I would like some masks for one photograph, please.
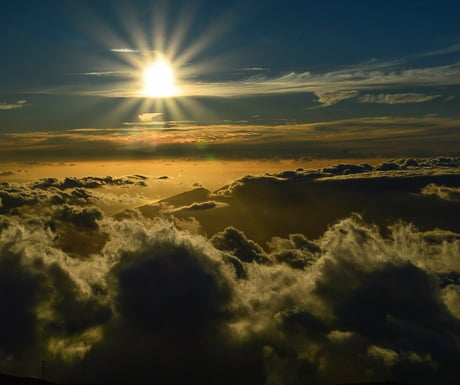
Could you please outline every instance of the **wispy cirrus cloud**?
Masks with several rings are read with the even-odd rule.
[[[301,72],[303,73],[292,72],[276,77],[270,77],[262,75],[247,78],[242,80],[217,83],[203,83],[184,85],[183,90],[184,94],[197,95],[235,96],[242,95],[275,94],[310,92],[330,96],[334,93],[340,97],[349,96],[358,91],[380,89],[395,89],[417,87],[460,86],[460,62],[451,65],[405,69],[380,69],[376,70],[372,69],[355,67],[323,73]]]
[[[93,71],[91,72],[87,72],[79,73],[76,75],[89,76],[112,76],[125,75],[129,73],[128,71]]]
[[[427,95],[419,93],[405,93],[385,94],[364,94],[359,98],[360,102],[365,103],[393,104],[423,103],[426,102],[431,101],[440,97],[440,95]]]
[[[202,69],[195,72],[189,68],[185,72],[193,75],[181,79],[181,71],[184,72],[184,68],[176,68],[176,83],[180,96],[201,97],[230,97],[306,93],[316,94],[318,106],[332,106],[340,101],[355,98],[355,102],[370,102],[370,100],[391,104],[421,102],[414,96],[410,102],[409,94],[419,94],[422,88],[426,93],[428,88],[449,87],[460,86],[460,61],[455,61],[442,65],[421,65],[420,61],[423,57],[436,56],[459,51],[459,45],[455,44],[443,49],[397,59],[387,60],[372,59],[366,62],[346,65],[330,71],[294,71],[276,72],[269,68],[261,65],[238,68],[238,73],[234,72],[235,68],[229,69],[232,73],[219,80],[209,78]],[[126,75],[122,82],[109,83],[104,81],[87,84],[76,84],[51,88],[42,92],[47,93],[61,93],[122,98],[145,97],[139,85],[139,77],[132,68],[129,74],[108,70],[87,72],[82,75],[97,77]],[[157,51],[143,50],[122,46],[109,49],[111,52],[123,54],[153,53]],[[379,97],[373,98],[366,95],[371,93],[388,94],[407,94],[403,97]],[[356,98],[362,94],[363,98]]]
[[[427,57],[444,55],[453,53],[460,52],[460,43],[456,43],[440,49],[439,49],[421,53],[416,56],[420,57]]]
[[[127,48],[113,48],[109,50],[112,52],[123,53],[138,53],[141,51],[137,49]]]
[[[339,102],[343,100],[354,98],[360,94],[356,91],[352,90],[347,90],[345,91],[328,91],[324,92],[320,91],[315,92],[316,97],[317,95],[317,100],[322,106],[327,107],[334,105]]]
[[[23,108],[26,105],[27,101],[25,100],[19,100],[15,103],[12,103],[0,102],[0,110],[10,110]]]

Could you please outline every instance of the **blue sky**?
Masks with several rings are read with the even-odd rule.
[[[284,124],[287,132],[296,124],[348,121],[350,126],[358,119],[393,119],[396,127],[405,127],[401,119],[419,119],[435,128],[453,126],[459,117],[460,51],[459,1],[387,1],[383,2],[349,1],[312,2],[308,1],[269,1],[259,2],[229,1],[47,1],[10,2],[3,5],[0,20],[5,52],[0,58],[0,134],[21,134],[35,132],[67,133],[75,129],[120,129],[146,127],[141,114],[154,114],[155,118],[148,126],[187,127],[196,139],[196,125],[232,125],[232,129],[249,125],[256,131],[266,133],[267,129]],[[172,63],[179,92],[175,97],[160,99],[142,95],[142,77],[147,65],[161,54]],[[2,138],[6,144],[12,136]]]

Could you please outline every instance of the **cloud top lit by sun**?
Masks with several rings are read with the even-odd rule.
[[[165,98],[175,96],[179,94],[179,91],[175,84],[176,81],[173,67],[167,59],[163,57],[159,57],[153,62],[146,65],[143,71],[143,82],[144,86],[143,90],[143,94],[148,97]]]

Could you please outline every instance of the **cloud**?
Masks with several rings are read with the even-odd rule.
[[[244,71],[269,71],[270,69],[266,67],[246,67],[241,69]]]
[[[188,212],[193,211],[197,211],[208,210],[216,208],[226,207],[227,206],[225,203],[213,201],[206,201],[204,202],[196,202],[186,206],[181,206],[174,209],[173,212],[177,212],[184,211]]]
[[[228,227],[222,232],[217,233],[211,238],[211,242],[217,249],[229,252],[243,262],[249,262],[268,263],[270,262],[262,248],[257,244],[251,240],[248,240],[243,232],[233,227]]]
[[[149,113],[142,113],[138,115],[139,120],[142,122],[158,122],[161,118],[163,115],[163,113],[153,112]]]
[[[424,103],[438,98],[442,95],[428,95],[417,93],[399,93],[395,94],[364,94],[359,98],[360,102],[365,103],[395,104],[420,103]]]
[[[142,158],[158,158],[173,157],[203,159],[209,156],[216,156],[221,159],[234,159],[249,158],[253,159],[314,157],[319,158],[396,157],[435,153],[456,154],[460,141],[457,131],[459,119],[428,116],[420,118],[379,116],[381,117],[336,120],[308,123],[277,122],[270,124],[256,124],[234,123],[215,125],[197,125],[188,123],[181,126],[149,130],[144,129],[145,123],[136,123],[139,127],[124,129],[81,129],[64,132],[33,132],[0,134],[0,157],[5,160],[56,159],[105,159],[109,156],[121,159],[134,156]]]
[[[91,189],[96,188],[100,188],[104,186],[118,186],[138,184],[140,183],[133,182],[131,179],[138,179],[137,177],[117,178],[113,178],[110,176],[105,177],[84,177],[80,178],[74,177],[67,177],[61,181],[56,178],[44,178],[33,184],[33,188],[43,189],[47,189],[51,187],[54,187],[62,190],[78,188],[87,188]]]
[[[66,205],[62,205],[64,206],[55,212],[54,217],[66,223],[72,224],[79,228],[87,230],[97,230],[99,227],[97,221],[98,220],[102,219],[103,215],[99,209],[95,208],[85,208],[81,209]]]
[[[0,110],[7,110],[18,109],[22,108],[26,105],[27,101],[25,100],[18,100],[17,102],[12,104],[3,102],[0,102]]]
[[[342,69],[324,73],[317,73],[305,72],[301,73],[293,72],[277,76],[256,76],[238,81],[230,81],[217,84],[211,83],[184,85],[183,90],[184,95],[206,96],[227,96],[273,94],[298,93],[310,92],[315,93],[336,93],[343,92],[348,93],[367,90],[387,88],[416,87],[456,86],[460,84],[459,79],[460,69],[458,63],[441,66],[425,67],[406,69],[399,67],[388,69],[384,67],[378,69],[378,63],[374,63],[371,68],[367,65],[346,67]]]
[[[164,200],[175,207],[224,203],[229,205],[218,210],[194,210],[187,212],[195,218],[186,226],[186,215],[179,221],[159,213],[146,219],[138,209],[115,218],[104,215],[96,202],[84,198],[69,204],[72,192],[91,197],[95,189],[82,186],[61,190],[53,179],[49,187],[1,182],[3,207],[0,216],[0,332],[0,355],[3,371],[24,376],[35,376],[37,357],[47,357],[50,364],[49,379],[58,382],[125,383],[176,383],[277,385],[311,383],[324,384],[386,381],[414,383],[451,383],[457,376],[460,353],[460,280],[458,203],[421,194],[422,189],[431,184],[459,188],[459,159],[443,157],[432,159],[396,159],[382,166],[342,164],[318,170],[297,170],[242,178],[213,194],[202,188]],[[49,204],[56,194],[65,201]]]
[[[342,96],[356,92],[386,90],[395,90],[397,94],[399,90],[447,87],[455,87],[460,85],[460,64],[455,62],[449,64],[433,66],[410,66],[406,63],[412,58],[382,62],[377,60],[347,66],[326,72],[317,72],[307,71],[303,72],[287,71],[280,73],[265,71],[264,67],[250,67],[243,69],[241,78],[233,80],[214,81],[203,79],[196,81],[184,82],[180,87],[181,96],[201,97],[226,97],[306,93],[338,95],[342,92]],[[139,91],[133,87],[122,85],[109,85],[101,84],[95,85],[75,84],[64,89],[60,88],[49,90],[44,90],[45,93],[63,93],[110,97],[121,97],[130,98],[139,96]],[[139,51],[120,48],[114,52],[136,53]],[[246,75],[253,73],[252,77]]]
[[[112,52],[123,53],[137,53],[141,52],[137,49],[127,48],[114,48],[109,50]]]
[[[323,105],[323,106],[328,107],[333,105],[341,101],[354,98],[358,95],[358,91],[325,91],[327,92],[316,91],[315,94],[318,98],[317,101]]]
[[[130,72],[124,71],[92,71],[94,72],[89,72],[79,73],[76,75],[93,76],[112,76],[125,75],[129,73]]]
[[[433,196],[437,197],[442,200],[460,202],[460,187],[439,186],[435,184],[429,184],[420,191],[424,195]]]
[[[270,258],[274,260],[278,263],[283,263],[288,265],[293,268],[300,269],[304,269],[314,264],[319,258],[320,249],[317,243],[308,239],[302,234],[289,234],[288,238],[274,237],[266,243],[270,250]]]

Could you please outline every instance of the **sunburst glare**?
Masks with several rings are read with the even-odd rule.
[[[99,82],[88,94],[116,98],[118,107],[110,109],[110,119],[123,130],[128,126],[148,127],[150,123],[138,120],[139,115],[145,113],[160,113],[165,124],[179,125],[184,121],[199,120],[204,116],[213,118],[214,114],[199,101],[199,96],[213,94],[215,90],[207,91],[207,83],[203,78],[225,65],[232,54],[227,53],[210,56],[201,54],[231,29],[236,21],[228,15],[235,14],[230,8],[206,25],[198,25],[194,23],[199,7],[183,4],[176,7],[167,2],[160,2],[144,13],[137,12],[135,8],[122,4],[113,5],[113,9],[122,27],[122,30],[115,30],[102,18],[95,14],[88,14],[93,37],[99,42],[103,51],[110,52],[110,56],[94,57],[112,76],[109,82]],[[191,34],[197,28],[199,33]],[[194,40],[189,39],[193,34]]]
[[[175,84],[175,78],[174,69],[167,59],[160,57],[154,62],[145,67],[143,75],[144,87],[143,92],[145,96],[154,97],[163,97],[161,98],[176,96],[180,93]]]

